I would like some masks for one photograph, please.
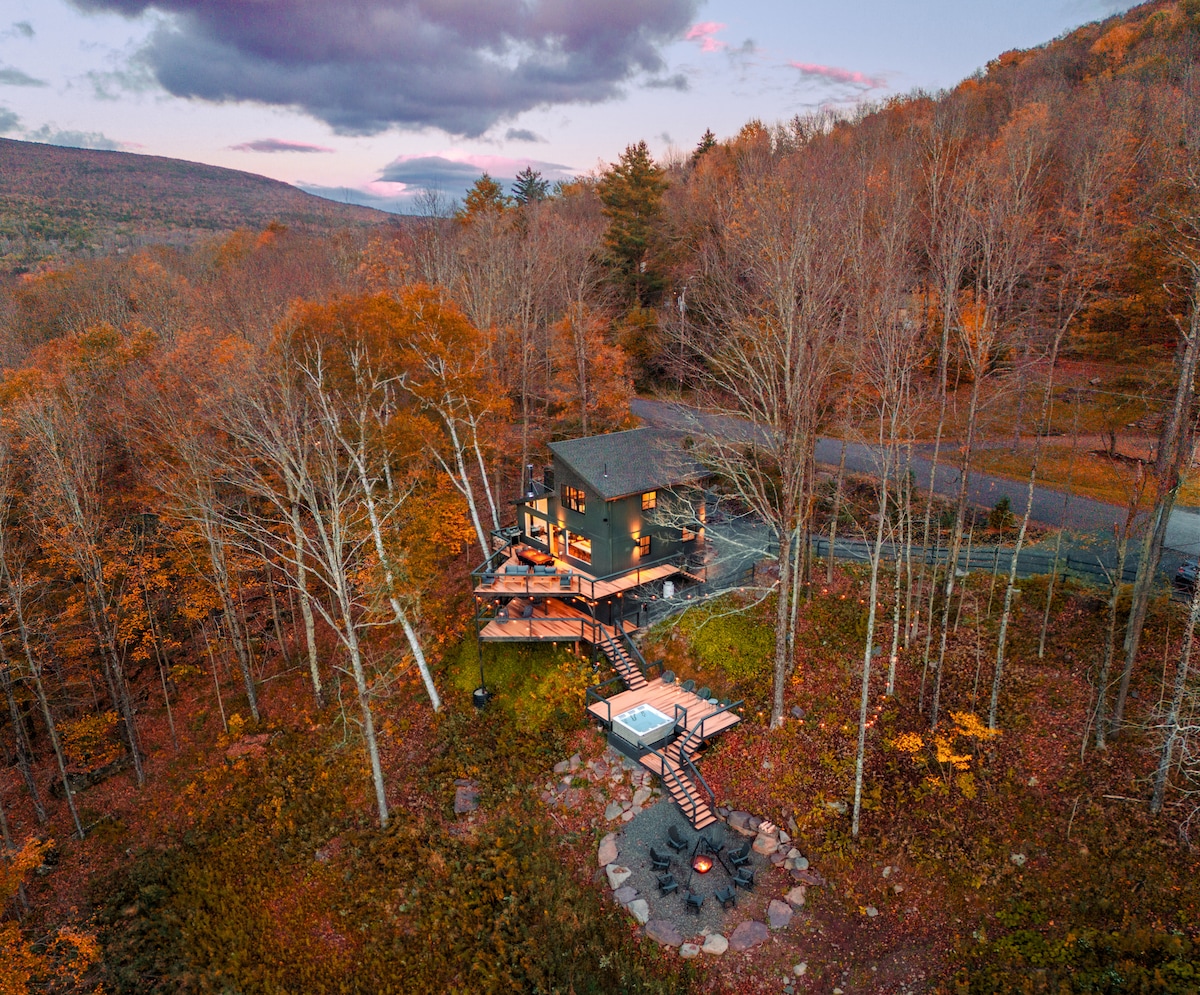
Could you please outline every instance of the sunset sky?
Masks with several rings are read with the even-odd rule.
[[[400,211],[426,186],[456,198],[484,169],[505,180],[529,163],[553,180],[593,170],[640,138],[659,156],[694,147],[706,127],[725,138],[754,116],[771,123],[830,104],[845,105],[921,88],[950,87],[1005,49],[1032,46],[1130,5],[1097,0],[851,0],[843,4],[741,0],[255,0],[0,0],[0,134],[10,138],[162,155],[258,172],[331,197]]]

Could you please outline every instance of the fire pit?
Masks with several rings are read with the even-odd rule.
[[[712,857],[706,854],[696,854],[693,858],[692,863],[692,867],[694,871],[700,874],[705,874],[713,867],[713,861]]]

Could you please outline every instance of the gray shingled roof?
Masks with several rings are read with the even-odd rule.
[[[606,501],[631,494],[666,488],[696,480],[706,475],[706,471],[686,454],[680,444],[682,437],[648,428],[640,428],[631,430],[552,443],[549,447],[555,456],[571,469]]]

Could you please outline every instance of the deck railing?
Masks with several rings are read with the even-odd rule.
[[[646,747],[640,740],[638,746],[646,749],[648,753],[656,757],[661,765],[661,778],[664,782],[677,788],[680,795],[689,802],[686,808],[680,800],[680,806],[693,824],[696,820],[696,811],[700,803],[700,799],[696,797],[694,793],[680,777],[673,764],[660,752],[651,747]]]
[[[588,687],[585,692],[585,708],[589,707],[591,703],[604,704],[606,714],[605,725],[606,729],[611,729],[612,724],[611,705],[607,697],[602,695],[601,691],[611,685],[624,684],[622,678],[617,675],[597,685]]]
[[[506,574],[497,569],[511,555],[511,547],[506,547],[490,555],[481,566],[471,571],[473,589],[488,589],[495,586],[496,581],[502,580],[509,584],[515,580],[524,582],[517,592],[539,597],[573,595],[597,599],[596,586],[632,578],[636,587],[657,578],[641,579],[646,575],[665,566],[675,566],[677,570],[703,582],[707,575],[707,565],[694,564],[692,554],[686,553],[677,554],[600,577],[593,577],[573,567],[568,573],[540,574],[527,573]],[[569,586],[562,586],[563,576],[569,576]],[[513,594],[512,586],[506,586],[502,593]],[[484,584],[485,575],[490,575],[489,584]],[[536,582],[551,582],[544,586]]]

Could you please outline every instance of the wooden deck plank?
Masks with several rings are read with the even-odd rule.
[[[641,570],[636,568],[617,578],[601,581],[561,559],[555,558],[554,564],[559,573],[571,572],[570,588],[562,588],[559,575],[506,574],[502,571],[509,565],[520,565],[514,553],[499,566],[493,583],[489,585],[477,585],[474,593],[484,596],[529,594],[538,597],[553,597],[582,596],[597,600],[679,573],[681,568],[676,563],[664,563]]]

